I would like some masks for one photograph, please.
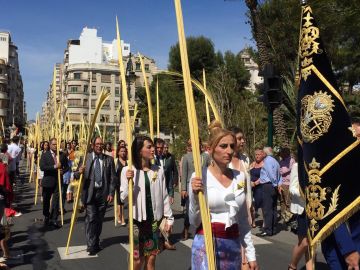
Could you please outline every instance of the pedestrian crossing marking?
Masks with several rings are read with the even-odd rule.
[[[89,256],[87,250],[86,251],[87,247],[86,245],[81,245],[83,246],[70,246],[69,249],[69,254],[67,255],[65,254],[66,250],[66,247],[58,247],[58,251],[61,258],[61,260],[81,259],[86,258],[93,258],[98,257],[97,253],[95,256]]]
[[[254,245],[260,245],[271,244],[273,243],[269,241],[262,238],[258,237],[254,235],[252,235],[252,238]]]
[[[252,240],[253,238],[254,245],[261,245],[270,244],[273,243],[269,241],[262,238],[258,237],[254,235],[252,235]],[[188,239],[184,241],[180,241],[178,242],[190,248],[192,248],[193,239]]]
[[[191,250],[192,247],[193,239],[188,239],[184,241],[183,241],[178,242],[190,248]]]
[[[121,245],[127,252],[128,254],[129,252],[129,250],[130,248],[128,243],[121,243]]]
[[[258,237],[254,235],[252,235],[252,240],[253,238],[254,245],[262,245],[271,244],[273,243],[269,241],[262,238]],[[192,247],[193,239],[188,239],[184,241],[179,241],[179,243],[180,243],[191,249]],[[129,244],[127,243],[121,243],[121,245],[129,254]]]

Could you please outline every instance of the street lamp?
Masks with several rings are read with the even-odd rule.
[[[127,84],[128,98],[131,99],[131,89],[130,84],[131,86],[131,80],[132,80],[134,75],[132,59],[131,60],[132,55],[130,51],[129,55],[129,59],[127,63],[126,70],[126,74]]]

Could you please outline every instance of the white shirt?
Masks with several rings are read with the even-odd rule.
[[[301,215],[303,213],[305,205],[305,201],[303,197],[302,197],[300,193],[300,189],[298,177],[298,163],[294,163],[291,170],[290,178],[290,182],[289,189],[291,197],[290,211],[295,214]]]
[[[11,143],[8,147],[8,151],[7,151],[10,155],[12,159],[10,162],[9,167],[9,171],[15,171],[16,169],[16,164],[20,159],[21,148],[16,144],[15,143]]]
[[[208,168],[204,169],[202,178],[205,189],[205,195],[207,199],[210,213],[211,222],[217,222],[225,224],[226,229],[234,224],[238,224],[240,237],[239,240],[244,248],[248,261],[256,261],[255,249],[253,244],[250,225],[248,221],[248,214],[246,200],[246,196],[244,188],[245,174],[236,170],[232,170],[234,177],[232,182],[229,187],[224,187],[212,174]],[[189,217],[190,223],[197,228],[201,223],[200,209],[197,195],[192,192],[191,181],[189,183]],[[195,177],[195,172],[191,178]]]
[[[252,196],[252,192],[250,176],[248,172],[249,172],[249,168],[244,161],[240,159],[239,161],[240,161],[243,167],[244,168],[246,169],[245,176],[245,188],[247,207],[250,209],[253,200]],[[228,167],[231,169],[237,170],[236,167],[235,169],[232,162],[230,162]]]

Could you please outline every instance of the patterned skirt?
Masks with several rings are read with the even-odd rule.
[[[139,222],[134,220],[133,230],[134,238],[134,258],[136,259],[140,257],[148,256],[152,255],[156,255],[160,253],[159,236],[159,227],[157,221],[145,221]]]
[[[239,270],[241,266],[241,249],[240,240],[237,238],[231,239],[227,239],[214,237],[215,254],[216,258],[216,262],[217,269],[226,270]],[[204,235],[196,234],[192,245],[192,249],[191,270],[208,270],[207,261],[206,250],[204,240]]]

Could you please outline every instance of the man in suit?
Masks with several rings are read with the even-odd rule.
[[[176,182],[178,178],[178,173],[174,157],[170,154],[168,150],[168,146],[163,139],[157,138],[155,141],[155,164],[163,168],[165,177],[166,185],[169,197],[170,204],[174,204],[174,178]],[[172,250],[176,250],[175,245],[171,244],[167,238],[164,244],[165,249]],[[165,146],[167,147],[165,151]]]
[[[187,148],[188,152],[182,157],[181,166],[181,198],[186,202],[186,207],[184,221],[183,240],[187,240],[189,236],[189,230],[190,224],[188,214],[189,208],[188,193],[188,189],[191,175],[195,172],[193,156],[192,152],[191,141],[189,140],[187,144]],[[211,159],[207,153],[203,152],[201,154],[201,164],[202,168],[206,168],[210,165]],[[200,140],[200,146],[202,145]]]
[[[174,200],[174,183],[178,181],[178,172],[175,161],[175,157],[169,152],[169,145],[162,139],[157,139],[155,145],[156,145],[155,152],[155,164],[162,167],[163,168],[165,177],[167,190],[169,195],[170,204],[173,204]]]
[[[61,178],[63,174],[69,170],[69,168],[66,157],[63,153],[59,153],[59,160],[57,154],[57,141],[55,137],[50,140],[50,151],[45,152],[41,155],[40,164],[40,168],[44,173],[44,175],[41,183],[43,190],[43,209],[44,221],[45,225],[48,225],[55,228],[60,228],[61,226],[57,222],[59,210],[58,170],[60,169]],[[50,213],[50,202],[52,196],[51,211]]]
[[[93,139],[92,144],[93,152],[87,154],[85,166],[81,166],[78,172],[74,172],[74,178],[79,179],[81,174],[83,174],[84,182],[81,197],[82,202],[86,210],[85,221],[85,229],[87,244],[87,250],[90,256],[96,255],[101,249],[99,243],[99,239],[102,229],[102,224],[108,203],[112,203],[115,191],[116,179],[114,162],[113,158],[107,155],[103,154],[103,141],[101,137],[97,137]]]

